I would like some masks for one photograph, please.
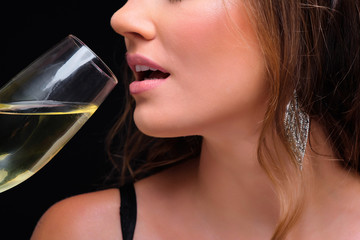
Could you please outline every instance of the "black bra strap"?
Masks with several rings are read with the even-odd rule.
[[[137,208],[136,195],[133,183],[122,186],[120,189],[121,203],[120,209],[120,213],[121,227],[123,240],[133,240],[134,231],[135,231],[137,212]]]

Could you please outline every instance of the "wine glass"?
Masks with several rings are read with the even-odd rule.
[[[8,83],[0,89],[0,193],[19,184],[27,179],[48,163],[75,134],[84,124],[96,110],[117,83],[117,79],[112,72],[101,59],[94,54],[83,42],[71,34],[36,60],[17,75]]]

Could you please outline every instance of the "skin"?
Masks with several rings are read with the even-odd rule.
[[[254,28],[241,1],[227,0],[184,0],[180,2],[170,2],[166,0],[130,0],[112,16],[111,23],[115,31],[124,36],[128,52],[140,54],[149,58],[167,70],[171,75],[164,83],[154,89],[132,96],[136,99],[135,121],[140,130],[149,135],[160,137],[172,137],[198,134],[205,137],[200,158],[192,160],[135,183],[138,203],[138,217],[134,239],[270,239],[278,219],[279,206],[271,182],[258,164],[256,154],[260,127],[266,107],[268,83],[265,77],[265,65]],[[307,204],[298,225],[290,232],[289,239],[360,239],[358,228],[360,211],[360,186],[358,178],[340,169],[335,162],[313,153],[323,153],[331,158],[332,152],[326,142],[320,126],[313,122],[312,127],[313,152],[308,147],[303,171],[308,173]],[[118,189],[111,189],[65,199],[51,207],[40,220],[31,240],[54,239],[121,239],[120,221],[118,213],[120,204]],[[333,221],[340,216],[342,221]]]
[[[232,124],[240,119],[245,122],[261,122],[263,112],[249,111],[264,105],[266,94],[266,82],[264,78],[264,60],[256,40],[256,36],[243,8],[225,0],[231,18],[238,23],[244,34],[240,36],[231,30],[231,25],[222,1],[218,0],[210,2],[203,0],[176,2],[172,3],[162,0],[154,1],[134,0],[129,2],[120,10],[114,14],[112,21],[113,29],[125,37],[128,54],[138,53],[151,59],[167,70],[171,75],[168,80],[159,87],[141,94],[134,95],[137,104],[134,116],[136,123],[140,130],[149,135],[160,137],[169,137],[198,134],[204,135],[207,131],[220,123],[225,124]],[[251,117],[243,118],[244,114],[251,113]],[[254,134],[245,132],[241,134]]]

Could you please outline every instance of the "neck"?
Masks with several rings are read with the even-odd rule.
[[[269,239],[274,229],[277,222],[279,209],[277,198],[270,181],[268,177],[258,162],[257,157],[258,135],[249,135],[241,139],[237,133],[233,139],[229,139],[229,134],[227,134],[227,139],[215,138],[208,138],[204,137],[198,172],[198,195],[200,208],[206,216],[206,219],[216,226],[222,226],[228,230],[232,226],[237,231],[223,231],[226,232],[240,233],[244,236],[247,232],[253,240],[254,233],[258,234],[260,228],[262,233],[259,239]]]
[[[359,194],[360,188],[359,176],[352,171],[344,170],[339,163],[341,159],[336,158],[334,153],[321,127],[317,122],[313,121],[311,128],[311,147],[307,146],[306,156],[304,160],[304,174],[306,174],[306,194],[305,207],[299,220],[295,227],[291,231],[288,239],[304,239],[308,236],[316,236],[315,239],[329,239],[321,234],[327,234],[318,230],[320,229],[330,229],[334,239],[342,239],[342,237],[336,237],[335,234],[344,231],[348,231],[350,223],[345,219],[350,219],[360,204]],[[336,219],[341,219],[343,220],[333,221]],[[358,214],[355,218],[358,219]]]
[[[279,218],[279,202],[270,180],[258,162],[257,154],[258,144],[258,135],[241,135],[253,137],[241,137],[237,132],[232,139],[230,134],[226,134],[227,138],[221,138],[221,134],[214,138],[204,137],[197,173],[194,195],[196,199],[196,205],[208,225],[213,228],[228,239],[233,238],[226,233],[238,234],[236,236],[244,236],[244,239],[270,239]],[[314,122],[312,129],[312,146],[307,148],[307,152],[304,161],[304,172],[306,180],[306,208],[303,215],[294,230],[296,234],[309,231],[309,223],[317,227],[319,222],[323,222],[335,206],[340,206],[339,202],[346,202],[343,196],[352,196],[353,194],[348,187],[355,182],[358,190],[360,185],[356,179],[356,183],[353,176],[340,168],[335,161],[331,161],[333,154],[321,131]],[[324,219],[319,216],[315,219],[312,213],[317,210]],[[321,214],[319,208],[324,210]]]

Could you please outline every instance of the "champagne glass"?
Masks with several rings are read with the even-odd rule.
[[[73,35],[69,36],[44,54],[17,75],[8,83],[0,89],[0,192],[7,190],[23,182],[39,170],[54,157],[85,123],[96,110],[117,83],[117,79],[112,72],[101,59],[94,54],[84,43]]]

